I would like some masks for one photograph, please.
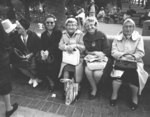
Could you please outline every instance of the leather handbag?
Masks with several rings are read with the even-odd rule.
[[[77,49],[76,49],[71,53],[66,52],[68,51],[63,51],[63,55],[62,62],[67,64],[74,65],[75,66],[79,64],[80,60],[80,51]]]
[[[131,54],[124,54],[124,55],[120,57],[120,58],[126,55],[131,55],[134,59],[134,61],[118,60],[115,61],[114,69],[119,70],[136,70],[137,68],[137,64],[135,60],[136,60],[135,56]]]

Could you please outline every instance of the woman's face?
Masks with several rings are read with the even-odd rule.
[[[129,36],[133,33],[134,29],[134,25],[130,22],[128,22],[124,24],[123,29],[123,33],[125,36]]]
[[[97,28],[96,27],[95,22],[88,22],[85,26],[86,29],[88,33],[92,34],[95,33],[95,32]]]
[[[73,34],[77,29],[77,24],[75,23],[71,22],[66,24],[66,29],[69,34]]]
[[[16,29],[19,35],[20,33],[21,35],[24,34],[25,30],[21,25],[18,25],[16,28]]]
[[[51,17],[49,18],[47,18],[45,22],[46,29],[49,30],[53,30],[55,26],[55,19]]]

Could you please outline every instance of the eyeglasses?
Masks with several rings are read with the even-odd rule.
[[[46,22],[46,24],[51,24],[51,25],[55,23],[56,22]]]

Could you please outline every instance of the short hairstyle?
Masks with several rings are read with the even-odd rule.
[[[49,18],[53,18],[56,23],[57,20],[56,16],[52,14],[48,14],[45,18],[44,22]]]
[[[97,17],[87,17],[85,21],[84,25],[86,25],[91,22],[94,22],[95,26],[97,26],[98,22],[99,21],[95,18]]]
[[[24,19],[20,19],[19,22],[21,25],[25,30],[29,29],[30,25],[30,22],[28,20]]]

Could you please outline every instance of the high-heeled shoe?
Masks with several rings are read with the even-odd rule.
[[[18,104],[16,103],[12,105],[13,109],[9,111],[6,111],[6,117],[10,117],[18,108]]]
[[[111,99],[110,102],[110,106],[116,106],[117,99]]]
[[[89,99],[92,100],[96,98],[96,94],[94,95],[90,93],[89,95]]]
[[[139,104],[135,104],[134,102],[131,102],[130,105],[130,109],[133,111],[137,109],[138,105]]]

